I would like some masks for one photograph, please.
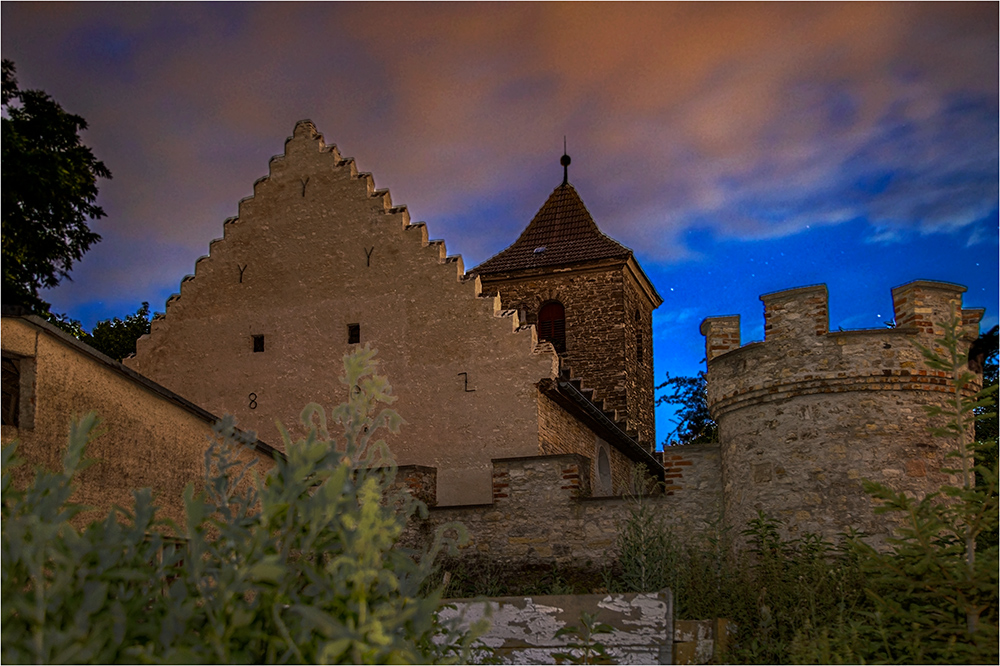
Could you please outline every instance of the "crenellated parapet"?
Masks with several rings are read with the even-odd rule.
[[[731,315],[727,316],[706,318],[702,323],[700,329],[701,334],[706,337],[706,360],[710,361],[721,355],[740,348],[741,339],[740,328],[740,315]]]
[[[981,308],[967,309],[962,308],[962,295],[967,289],[963,286],[949,283],[923,280],[918,280],[893,288],[892,292],[896,328],[913,329],[923,337],[936,338],[943,334],[942,323],[947,321],[956,313],[960,313],[965,336],[971,340],[978,336],[979,324],[985,311]]]
[[[765,341],[740,346],[740,316],[711,317],[702,321],[701,330],[706,339],[706,354],[712,379],[708,388],[708,403],[715,418],[729,411],[760,402],[774,402],[801,395],[850,391],[917,390],[940,392],[946,390],[948,373],[926,369],[915,343],[929,347],[942,332],[940,324],[955,312],[961,313],[965,336],[971,342],[977,335],[983,309],[962,309],[962,297],[965,287],[943,282],[915,281],[892,289],[896,324],[894,328],[829,331],[828,291],[823,284],[764,294],[760,299],[764,303]]]
[[[829,331],[828,293],[824,284],[764,294],[765,340],[740,346],[739,318],[734,316],[707,318],[700,327],[706,338],[708,407],[719,428],[726,522],[738,530],[760,510],[784,521],[792,534],[810,530],[831,537],[851,527],[886,538],[891,529],[886,516],[875,516],[860,480],[871,479],[920,497],[955,479],[948,470],[955,465],[945,459],[954,446],[949,440],[931,437],[930,429],[945,425],[942,419],[928,416],[927,407],[942,406],[952,390],[949,372],[927,368],[917,345],[931,348],[942,333],[941,323],[959,315],[964,338],[970,343],[977,337],[983,309],[963,309],[964,286],[921,279],[892,289],[896,325],[892,328]]]
[[[765,340],[799,339],[808,340],[812,336],[821,336],[829,331],[828,293],[825,285],[815,285],[765,294],[759,298],[764,304],[764,323]]]

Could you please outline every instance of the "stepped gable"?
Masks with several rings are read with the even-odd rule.
[[[554,190],[527,227],[512,245],[473,269],[472,273],[484,275],[583,262],[604,259],[627,259],[632,256],[632,251],[601,232],[576,190],[570,183],[564,182]]]

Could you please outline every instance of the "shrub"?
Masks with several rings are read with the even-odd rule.
[[[945,487],[920,500],[867,481],[865,489],[880,502],[879,512],[899,512],[906,520],[886,553],[865,545],[862,534],[845,534],[837,545],[810,534],[789,541],[780,537],[779,523],[761,513],[744,530],[748,548],[731,555],[723,532],[698,544],[680,545],[650,506],[637,501],[618,534],[619,560],[615,591],[654,591],[665,585],[673,589],[678,618],[732,618],[737,632],[726,658],[736,663],[998,663],[998,545],[995,536],[998,524],[996,440],[976,444],[969,439],[974,414],[992,418],[983,395],[970,399],[967,388],[974,378],[967,370],[959,318],[953,318],[934,349],[921,348],[927,366],[950,373],[950,393],[941,406],[930,410],[932,416],[943,417],[943,425],[933,433],[954,440],[957,470],[962,485]]]
[[[951,663],[996,663],[998,659],[998,542],[984,543],[978,538],[985,533],[996,533],[998,518],[996,454],[983,456],[993,465],[975,464],[977,451],[996,449],[996,440],[979,444],[970,439],[975,413],[992,404],[988,396],[967,397],[967,388],[976,379],[969,369],[963,342],[960,338],[961,319],[955,312],[943,326],[945,333],[934,348],[919,347],[929,368],[946,371],[951,375],[950,394],[941,406],[928,408],[928,415],[944,417],[945,424],[933,431],[935,435],[952,439],[957,445],[952,457],[957,458],[961,467],[947,471],[960,475],[961,486],[943,485],[939,492],[918,500],[876,483],[865,483],[866,490],[882,502],[877,512],[900,512],[906,522],[887,553],[879,553],[859,542],[862,567],[869,579],[868,594],[876,607],[869,617],[878,631],[870,647],[872,657],[889,661]]]
[[[375,374],[374,350],[367,349],[345,358],[344,382],[350,398],[329,415],[344,434],[331,437],[323,408],[312,403],[301,414],[308,436],[293,442],[284,430],[286,455],[263,480],[236,456],[236,446],[247,440],[227,418],[215,427],[217,437],[206,453],[205,490],[186,487],[184,540],[163,536],[169,525],[157,520],[149,489],[136,492],[134,512],[116,509],[104,520],[76,531],[69,520],[83,508],[70,502],[75,474],[89,464],[83,454],[99,420],[92,412],[72,426],[61,473],[40,470],[25,491],[12,487],[8,468],[15,463],[13,445],[3,450],[2,519],[2,657],[8,662],[406,663],[463,659],[473,637],[440,624],[436,615],[441,590],[420,593],[438,552],[448,545],[441,530],[428,552],[416,553],[395,546],[409,515],[427,508],[403,492],[391,490],[396,468],[384,441],[375,437],[379,429],[397,430],[400,416],[384,406],[394,400],[386,379]]]

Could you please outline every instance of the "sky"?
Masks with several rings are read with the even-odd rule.
[[[98,185],[106,216],[90,225],[103,236],[58,288],[42,292],[42,297],[89,328],[98,320],[133,313],[144,300],[158,312],[246,197],[299,119],[311,119],[323,135],[407,209],[470,268],[511,244],[562,178],[563,138],[572,158],[569,177],[603,231],[631,249],[664,299],[653,320],[656,381],[704,369],[704,342],[698,327],[706,316],[740,314],[743,342],[764,339],[761,294],[820,282],[829,286],[831,329],[881,328],[893,318],[890,288],[920,278],[966,285],[965,307],[985,307],[984,331],[998,323],[998,16],[997,3],[669,3],[633,4],[19,3],[0,3],[0,52],[15,63],[21,89],[40,88],[90,124],[82,137],[114,177]],[[671,409],[656,412],[660,441],[673,429]]]

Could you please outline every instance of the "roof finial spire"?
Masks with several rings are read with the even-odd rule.
[[[564,167],[564,174],[563,185],[568,184],[568,167],[571,162],[571,159],[568,155],[566,149],[566,138],[564,134],[564,153],[560,160],[561,165]]]

